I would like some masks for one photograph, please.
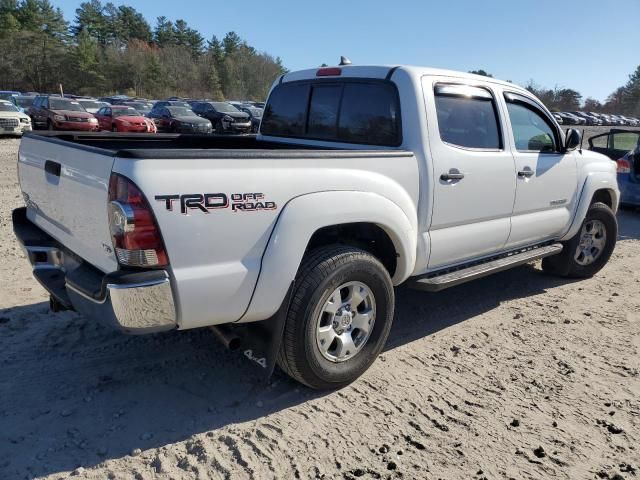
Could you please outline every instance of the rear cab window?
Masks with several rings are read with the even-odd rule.
[[[293,82],[277,85],[272,91],[262,119],[261,134],[272,136],[329,141],[335,142],[395,147],[401,145],[401,133],[399,99],[396,87],[390,82],[381,80],[349,79],[325,81],[321,80]]]

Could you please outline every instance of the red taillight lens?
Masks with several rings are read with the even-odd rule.
[[[139,267],[149,267],[166,266],[168,261],[159,230],[152,212],[144,196],[134,183],[119,174],[112,174],[110,178],[109,191],[109,218],[112,241],[120,265]]]
[[[341,74],[341,68],[333,67],[330,67],[326,68],[321,68],[316,72],[316,76],[320,77],[323,76],[340,76]]]
[[[624,158],[621,158],[616,161],[617,165],[617,173],[630,173],[631,171],[631,165],[629,161]]]

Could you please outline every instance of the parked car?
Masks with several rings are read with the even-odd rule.
[[[0,136],[5,135],[15,135],[20,136],[25,132],[32,130],[31,120],[27,115],[19,110],[12,102],[5,100],[0,100]]]
[[[150,112],[149,117],[153,119],[159,132],[182,133],[207,134],[212,133],[212,125],[209,120],[202,118],[197,115],[189,108],[182,106],[168,105],[160,108],[155,108]]]
[[[48,138],[29,136],[20,144],[18,174],[26,207],[13,211],[13,227],[41,284],[50,294],[52,309],[71,308],[97,321],[108,322],[128,332],[138,334],[206,326],[228,345],[240,346],[245,356],[270,373],[277,361],[284,371],[310,388],[342,388],[365,372],[384,348],[394,319],[394,286],[406,282],[413,288],[434,292],[541,258],[545,272],[572,278],[592,277],[607,263],[616,245],[618,194],[615,166],[607,157],[588,150],[576,152],[582,138],[575,128],[565,134],[542,103],[528,91],[511,83],[443,70],[400,66],[342,66],[285,73],[273,84],[258,137],[155,137],[135,139],[83,136]],[[63,178],[53,187],[56,173]]]
[[[552,113],[554,118],[558,123],[558,124],[562,125],[564,122],[563,118],[561,114],[557,112],[554,112]]]
[[[22,112],[26,113],[28,110],[32,105],[36,97],[33,95],[21,95],[14,97],[15,99],[16,105]]]
[[[96,100],[97,99],[81,98],[76,99],[85,109],[88,113],[94,114],[104,106],[108,105],[108,103]]]
[[[28,112],[32,120],[33,128],[46,128],[50,130],[63,130],[94,131],[98,131],[98,121],[92,114],[88,113],[78,101],[51,95],[41,95],[36,97]]]
[[[640,207],[640,131],[613,129],[609,132],[591,137],[588,141],[589,145],[589,149],[607,156],[616,162],[617,166],[617,179],[620,192],[620,203],[626,205]]]
[[[112,95],[114,96],[110,96],[102,97],[98,99],[99,101],[114,105],[118,104],[122,104],[123,102],[130,101],[132,98],[128,96],[124,95]]]
[[[226,102],[201,102],[195,104],[193,107],[194,112],[198,115],[209,120],[214,127],[215,133],[251,133],[252,122],[249,114],[241,111],[232,105]]]
[[[253,133],[257,133],[259,128],[260,122],[262,118],[264,111],[263,109],[256,107],[251,104],[242,104],[238,109],[243,112],[248,114],[250,118],[251,122],[251,130]]]
[[[151,111],[165,107],[170,106],[184,107],[190,110],[192,109],[192,105],[185,101],[181,100],[162,100],[154,103]]]
[[[602,125],[602,121],[595,117],[588,114],[584,112],[578,111],[574,111],[572,112],[568,112],[581,118],[585,119],[586,125],[593,126],[595,126]]]
[[[130,106],[124,105],[108,105],[99,109],[95,116],[98,120],[100,130],[106,130],[116,132],[157,133],[157,128],[153,120],[147,118]]]
[[[564,122],[565,124],[576,125],[586,125],[587,122],[586,119],[573,113],[569,112],[561,112],[561,113],[564,117],[563,116]]]
[[[123,102],[123,105],[129,106],[135,109],[143,115],[146,116],[149,114],[153,107],[153,103],[148,101],[140,100],[134,100]]]

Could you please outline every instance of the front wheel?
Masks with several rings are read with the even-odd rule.
[[[543,259],[542,267],[545,272],[567,277],[578,278],[586,278],[594,275],[606,265],[614,249],[617,238],[617,221],[614,213],[607,205],[600,202],[591,205],[583,222],[580,231],[571,239],[563,244],[563,251],[559,254]]]
[[[389,274],[380,261],[367,252],[355,248],[340,246],[333,246],[316,249],[305,256],[295,281],[293,294],[285,325],[283,340],[278,357],[278,364],[290,376],[309,387],[319,389],[338,388],[349,384],[369,368],[384,347],[393,320],[394,304],[394,292]]]

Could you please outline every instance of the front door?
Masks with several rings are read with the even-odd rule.
[[[429,269],[436,269],[500,251],[506,243],[510,229],[510,218],[513,206],[516,180],[513,155],[505,146],[502,124],[494,92],[486,86],[478,85],[473,81],[457,80],[453,84],[451,79],[427,76],[422,79],[427,112],[430,154],[433,167],[433,206],[431,224],[429,229],[430,245]]]
[[[562,135],[558,127],[551,117],[535,100],[519,93],[505,91],[504,97],[508,117],[512,151],[515,161],[517,173],[517,186],[509,239],[506,247],[513,248],[559,237],[569,226],[577,202],[578,186],[576,151],[564,152]]]

